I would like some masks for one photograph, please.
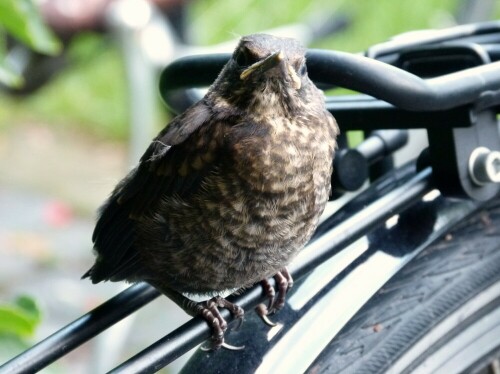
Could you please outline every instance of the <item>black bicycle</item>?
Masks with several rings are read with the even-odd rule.
[[[500,183],[500,130],[497,117],[500,105],[500,21],[401,36],[370,48],[364,56],[324,50],[309,50],[307,57],[309,76],[321,87],[335,92],[335,87],[345,87],[361,94],[327,97],[327,107],[334,114],[344,134],[335,162],[333,214],[324,219],[311,241],[289,268],[297,282],[288,297],[286,307],[273,318],[277,324],[273,329],[263,325],[254,313],[247,313],[242,329],[227,336],[232,345],[246,345],[243,351],[195,352],[183,370],[187,373],[199,372],[420,373],[487,373],[500,371]],[[158,296],[158,292],[148,285],[140,284],[130,288],[0,367],[2,373],[32,372],[39,370]],[[162,96],[172,109],[180,111],[200,98],[196,88],[210,84],[230,56],[222,54],[180,59],[164,69],[161,81]],[[114,369],[115,373],[155,372],[210,337],[210,329],[202,319],[195,318]],[[427,129],[428,146],[401,166],[393,157],[406,143],[410,129]],[[262,289],[260,285],[230,299],[248,311],[265,299]],[[362,130],[366,136],[362,143],[350,148],[347,134],[353,130]],[[221,311],[225,319],[232,320],[227,311]]]

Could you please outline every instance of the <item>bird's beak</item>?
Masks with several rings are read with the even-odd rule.
[[[244,80],[246,79],[255,72],[262,73],[278,65],[283,59],[285,55],[281,51],[277,51],[264,59],[257,62],[251,65],[243,71],[240,75],[240,79]]]

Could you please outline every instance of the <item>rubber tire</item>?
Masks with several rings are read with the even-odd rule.
[[[443,331],[443,326],[462,312],[466,307],[482,300],[493,291],[500,294],[500,202],[498,198],[486,208],[456,227],[448,234],[423,251],[384,286],[337,335],[308,369],[307,373],[384,373],[388,372],[411,373],[418,368],[427,373],[424,365],[435,352],[446,352],[447,345],[469,327],[486,320],[480,319],[500,310],[500,296],[491,296],[486,303],[464,320],[460,318]],[[472,365],[460,368],[456,372],[488,372],[483,367],[500,356],[500,333],[490,345],[488,353],[483,355]],[[432,336],[431,343],[408,362],[403,361],[417,351],[418,343],[422,347]],[[500,318],[494,317],[493,325],[500,326]]]

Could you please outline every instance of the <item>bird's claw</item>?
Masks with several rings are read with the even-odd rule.
[[[207,352],[212,351],[217,349],[222,348],[234,351],[244,350],[245,346],[234,346],[227,343],[223,341],[220,345],[216,347],[208,345],[202,346],[199,348],[203,351]]]
[[[269,319],[268,315],[273,314],[283,308],[288,290],[293,286],[293,280],[290,274],[286,268],[284,268],[274,276],[277,288],[277,294],[267,279],[260,282],[269,301],[267,308],[263,303],[258,305],[255,310],[264,323],[272,327],[277,325]]]
[[[240,350],[244,348],[244,346],[238,347],[227,344],[224,340],[224,335],[227,329],[227,323],[220,313],[218,307],[227,308],[238,322],[236,329],[240,328],[243,318],[244,312],[242,308],[237,305],[232,303],[221,297],[217,296],[209,300],[198,304],[197,303],[199,309],[198,313],[210,326],[212,330],[211,345],[201,347],[202,350],[207,351],[216,350],[222,347],[231,350]]]
[[[272,310],[275,298],[275,289],[267,279],[265,279],[260,282],[262,287],[263,287],[264,294],[267,296],[268,302],[267,310]]]
[[[265,324],[271,327],[273,327],[277,325],[277,324],[270,320],[268,316],[269,315],[269,311],[264,304],[259,304],[255,309],[255,310],[257,314],[262,320]]]

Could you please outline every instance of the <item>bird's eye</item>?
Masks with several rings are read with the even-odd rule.
[[[238,65],[242,67],[250,66],[251,65],[259,61],[259,59],[247,49],[245,48],[246,49],[242,49],[238,50],[235,56],[235,60]]]
[[[307,74],[307,67],[305,63],[303,63],[300,67],[298,71],[299,75],[304,76]]]

